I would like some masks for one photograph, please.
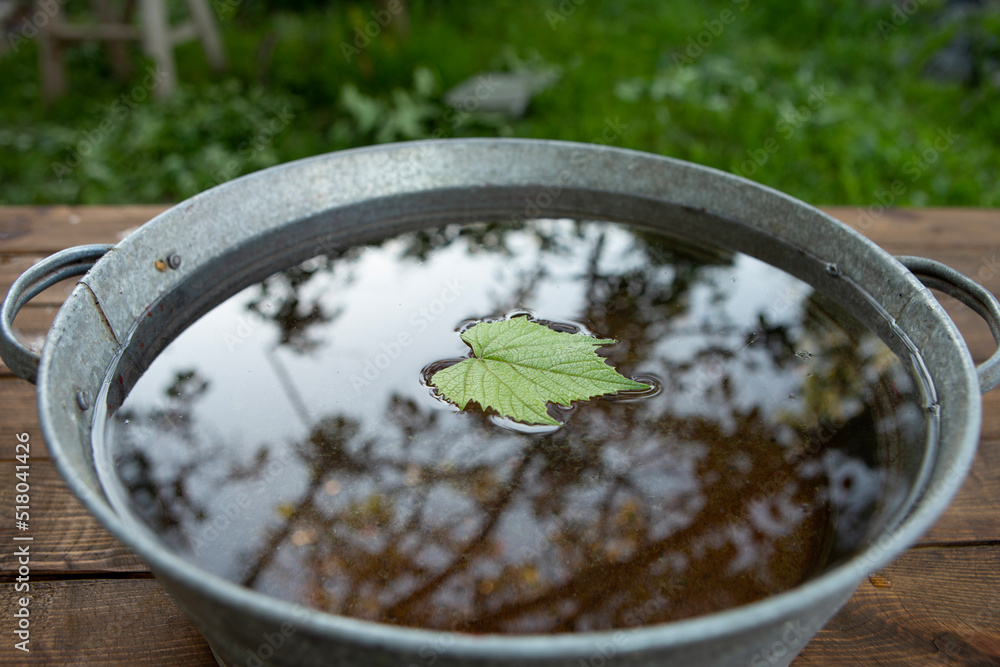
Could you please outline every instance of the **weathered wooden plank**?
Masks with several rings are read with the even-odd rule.
[[[956,208],[890,209],[878,216],[871,216],[864,208],[829,206],[822,209],[895,253],[917,251],[929,247],[967,247],[974,254],[987,261],[1000,251],[1000,211],[989,209]],[[63,248],[86,243],[114,243],[121,239],[124,232],[136,228],[167,208],[167,205],[143,205],[139,206],[92,206],[0,207],[0,252],[37,253],[50,253]]]
[[[975,665],[983,667],[1000,664],[1000,546],[912,549],[861,586],[845,607],[806,648],[794,664],[798,667],[813,665],[869,665],[909,667],[915,665]]]
[[[0,207],[0,253],[18,253],[49,254],[71,246],[96,243],[116,243],[123,238],[123,233],[144,223],[168,207],[164,205],[143,205],[139,206],[100,206]]]
[[[41,435],[36,402],[35,386],[12,375],[0,376],[0,438],[9,438],[12,434],[26,432],[30,434],[32,459],[47,459],[49,455],[47,447]],[[10,460],[14,457],[13,446],[8,447],[4,446],[0,451],[0,460]]]
[[[15,319],[14,328],[24,338],[36,336],[42,338],[46,335],[62,303],[48,304],[41,302],[31,301],[22,308]]]
[[[1000,210],[968,209],[893,209],[872,220],[870,227],[866,222],[866,213],[863,209],[844,207],[829,207],[824,210],[866,235],[890,253],[896,255],[907,254],[927,257],[944,263],[974,279],[995,294],[1000,296]],[[989,330],[977,315],[952,298],[942,295],[941,300],[950,316],[956,321],[977,361],[988,358],[996,347]]]
[[[14,592],[14,583],[0,585],[0,616],[5,622],[5,640],[0,643],[0,665],[50,665],[207,667],[217,665],[207,644],[190,621],[152,578],[31,582],[30,625],[30,654],[16,649],[12,621],[21,593]]]
[[[101,526],[75,497],[56,471],[53,462],[32,457],[29,472],[30,496],[29,527],[28,531],[18,531],[11,520],[0,522],[0,544],[13,544],[13,535],[31,536],[31,568],[35,575],[51,574],[109,572],[145,572],[149,569],[130,551]],[[13,548],[0,552],[0,574],[16,571],[17,563]],[[15,503],[15,489],[13,484],[4,483],[0,488],[0,507],[13,509]],[[9,477],[14,478],[11,469]]]
[[[981,441],[988,440],[1000,439],[1000,389],[997,389],[983,396],[983,406],[982,410],[983,416],[981,434]]]
[[[868,223],[864,209],[841,207],[829,207],[824,210],[860,231],[894,255],[906,254],[922,256],[940,261],[971,277],[995,294],[1000,294],[1000,211],[976,209],[892,209]],[[981,363],[996,350],[996,344],[986,324],[972,311],[951,297],[938,294],[939,299],[962,333],[975,360]]]
[[[1000,543],[1000,513],[995,509],[1000,496],[1000,440],[980,441],[975,460],[959,491],[939,519],[920,540],[918,544],[953,543],[967,543],[988,540]]]
[[[939,261],[974,279],[995,294],[1000,293],[1000,269],[991,274],[984,272],[993,264],[991,260],[984,261],[981,254],[975,254],[974,249],[969,247],[941,246],[933,246],[928,244],[917,248],[911,248],[911,252],[906,253],[925,257]],[[890,245],[884,244],[881,246],[892,254],[897,256],[905,253]],[[992,246],[998,254],[1000,259],[1000,244]]]
[[[116,243],[122,231],[139,226],[167,208],[167,205],[138,205],[134,206],[62,206],[40,207],[0,207],[0,252],[53,252],[64,247],[86,243]],[[1000,250],[1000,230],[996,229],[1000,212],[992,209],[955,208],[889,209],[878,215],[859,207],[826,206],[820,208],[883,245],[894,245],[896,253],[910,247],[916,249],[928,246],[969,246],[986,254]]]
[[[120,239],[121,232],[137,227],[167,209],[170,205],[134,205],[130,206],[59,206],[41,207],[19,206],[0,207],[0,252],[48,252],[83,243],[113,243]],[[822,210],[881,244],[893,244],[899,247],[950,246],[966,245],[981,250],[991,242],[1000,244],[1000,231],[996,228],[1000,212],[995,209],[955,208],[915,208],[889,209],[877,216],[860,207],[822,206]]]
[[[36,351],[40,350],[54,318],[59,309],[58,305],[41,305],[31,301],[20,312],[15,320],[14,328],[20,340]],[[0,377],[13,375],[10,369],[0,359]]]
[[[973,311],[953,298],[942,294],[936,294],[939,300],[962,334],[975,361],[981,363],[990,357],[997,350],[997,345],[985,321]]]
[[[926,247],[951,247],[968,246],[976,255],[1000,252],[1000,210],[967,208],[913,208],[889,209],[878,215],[861,207],[823,206],[822,210],[867,236],[883,247],[892,248],[891,252],[901,253]]]
[[[982,547],[916,549],[908,552],[864,583],[849,602],[804,650],[794,665],[996,665],[1000,656],[1000,546]],[[118,579],[33,582],[31,660],[15,650],[11,641],[0,644],[0,664],[176,665],[213,665],[204,640],[153,580]],[[4,618],[11,618],[19,596],[12,593],[13,584],[4,584],[0,604]],[[775,645],[775,654],[798,648]],[[768,664],[766,655],[760,664]]]
[[[5,296],[11,285],[20,275],[34,264],[47,255],[31,253],[22,255],[16,254],[0,255],[0,290]],[[49,305],[60,306],[68,296],[78,281],[79,277],[72,277],[49,288],[37,296],[30,303],[34,305]]]
[[[1000,665],[1000,606],[998,546],[955,548],[924,547],[909,551],[879,574],[875,585],[865,583],[841,614],[807,648],[796,664],[957,664]],[[51,611],[43,620],[33,606],[35,626],[33,664],[214,664],[203,642],[152,580],[80,580],[36,583],[35,592]],[[32,468],[33,504],[32,534],[45,538],[33,541],[33,565],[38,573],[142,572],[143,566],[92,519],[56,475],[50,463],[44,461],[32,387],[9,376],[0,378],[0,434],[29,430],[35,445]],[[1000,212],[964,209],[892,210],[868,220],[863,209],[831,208],[830,213],[854,226],[894,254],[916,254],[938,259],[976,278],[995,293],[1000,292],[1000,269],[996,269],[996,255],[1000,255]],[[35,260],[72,244],[119,241],[124,231],[137,226],[165,207],[100,207],[0,208],[0,253],[15,255],[0,257],[0,293]],[[993,509],[1000,491],[1000,391],[984,397],[984,440],[972,471],[958,497],[922,543],[997,541],[1000,517]],[[42,338],[53,313],[74,284],[69,281],[43,294],[18,318],[18,326],[27,338]],[[975,314],[944,300],[979,361],[992,353],[992,339]],[[0,645],[1,664],[21,664],[10,643]],[[2,485],[0,501],[10,507],[10,490]]]

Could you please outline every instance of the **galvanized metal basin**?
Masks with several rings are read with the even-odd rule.
[[[961,484],[975,452],[981,419],[981,394],[1000,383],[1000,353],[977,369],[957,329],[924,284],[955,294],[985,317],[1000,342],[1000,305],[984,288],[933,261],[891,257],[858,233],[808,205],[745,179],[677,160],[600,146],[529,140],[454,140],[391,145],[326,155],[265,170],[209,190],[166,211],[113,248],[94,246],[62,252],[31,269],[13,286],[3,305],[0,353],[14,372],[37,384],[42,429],[62,476],[95,516],[147,563],[164,587],[202,631],[222,665],[236,665],[760,665],[787,664],[851,595],[861,580],[912,544],[937,518]],[[90,440],[95,399],[114,359],[124,353],[124,386],[141,374],[146,361],[188,324],[227,296],[274,271],[328,250],[444,222],[537,217],[573,217],[609,220],[662,228],[761,258],[813,284],[839,280],[862,288],[836,291],[839,300],[895,349],[911,345],[923,356],[932,385],[926,389],[941,437],[920,450],[896,452],[906,489],[905,500],[878,509],[865,545],[847,561],[789,591],[743,607],[682,621],[627,630],[547,636],[473,636],[387,626],[318,612],[268,597],[199,570],[164,548],[152,533],[136,529],[113,509],[101,487]],[[16,341],[10,326],[20,306],[51,282],[87,271],[57,316],[39,360]],[[139,330],[147,344],[141,354],[131,346]],[[706,228],[703,212],[719,217]]]

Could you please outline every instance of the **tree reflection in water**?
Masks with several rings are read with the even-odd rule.
[[[140,382],[112,420],[119,474],[145,521],[175,548],[209,570],[267,593],[339,614],[390,623],[475,632],[566,632],[630,626],[688,617],[749,602],[797,585],[859,539],[881,481],[874,454],[890,440],[924,437],[915,388],[902,364],[875,337],[839,325],[846,318],[796,280],[744,256],[717,253],[676,240],[611,224],[541,221],[516,227],[481,224],[416,233],[299,267],[234,297],[237,309],[250,307],[265,316],[259,332],[268,342],[240,355],[175,374],[159,410],[148,409],[157,387]],[[350,338],[349,319],[362,301],[388,305],[394,295],[360,288],[382,260],[404,266],[406,280],[432,282],[455,268],[455,251],[480,269],[466,297],[426,335],[442,339],[464,320],[526,308],[569,329],[578,326],[620,342],[602,351],[621,372],[657,378],[660,394],[640,400],[599,399],[556,410],[564,426],[551,432],[520,433],[473,409],[462,414],[432,398],[413,369],[442,357],[419,342],[408,347],[359,394],[346,390],[348,379],[402,329],[417,338],[418,320],[397,315],[384,338],[369,332],[368,348],[337,354]],[[221,392],[235,362],[256,369],[278,352],[293,371],[283,383],[257,378],[261,391],[287,400],[305,423],[274,436],[219,407],[199,407],[211,387]],[[310,379],[310,367],[321,367],[326,386]],[[184,350],[186,333],[167,349]],[[281,307],[261,308],[270,299]]]

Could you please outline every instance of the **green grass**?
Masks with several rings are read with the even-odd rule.
[[[40,102],[35,44],[23,40],[16,53],[0,55],[4,93],[0,98],[0,204],[175,202],[227,179],[280,162],[374,142],[438,136],[514,136],[595,142],[610,125],[622,128],[612,144],[663,154],[739,173],[812,203],[870,206],[898,180],[895,204],[1000,206],[1000,85],[985,82],[972,87],[933,81],[920,75],[929,58],[960,30],[975,40],[987,76],[995,76],[1000,10],[994,4],[970,17],[952,16],[929,0],[884,39],[878,26],[892,23],[891,6],[859,0],[840,3],[715,0],[711,2],[587,1],[553,25],[560,2],[475,2],[410,0],[409,35],[398,34],[393,23],[348,63],[341,46],[369,19],[370,3],[347,2],[288,13],[249,3],[221,24],[231,67],[219,78],[207,70],[200,48],[190,43],[177,51],[182,89],[167,103],[141,99],[140,75],[127,85],[113,81],[103,50],[89,44],[69,51],[70,94],[49,109]],[[559,67],[560,81],[536,96],[525,118],[513,121],[475,116],[458,123],[442,104],[443,91],[482,70]],[[955,135],[950,143],[937,140],[941,133]],[[677,62],[689,47],[694,58]]]

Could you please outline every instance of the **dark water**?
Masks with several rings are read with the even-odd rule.
[[[688,617],[739,605],[788,589],[817,573],[860,538],[886,472],[878,463],[878,452],[925,439],[924,408],[908,369],[885,345],[794,277],[744,255],[722,253],[612,223],[542,220],[515,226],[475,224],[406,235],[330,257],[320,256],[238,293],[191,326],[156,359],[100,433],[96,455],[111,458],[118,478],[104,480],[168,545],[200,567],[268,594],[331,612],[388,623],[475,632],[565,632],[631,626]],[[468,353],[456,330],[472,321],[526,311],[562,330],[584,330],[619,342],[600,351],[621,373],[657,387],[646,396],[595,399],[551,412],[564,426],[527,429],[473,409],[460,413],[421,382],[427,365]]]

